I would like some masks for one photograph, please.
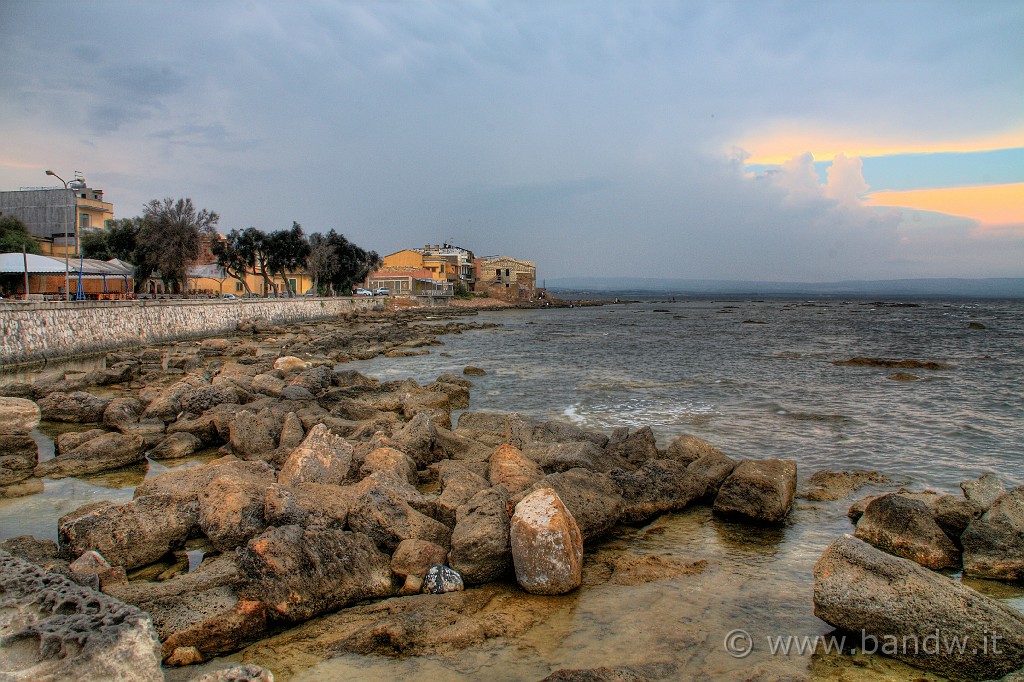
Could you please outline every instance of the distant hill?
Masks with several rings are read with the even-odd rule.
[[[823,283],[722,280],[657,279],[651,278],[594,278],[581,277],[549,279],[545,282],[552,293],[571,291],[575,293],[592,292],[606,294],[650,293],[659,294],[734,294],[779,295],[867,296],[942,296],[992,298],[1024,298],[1024,278],[998,278],[976,279],[944,278],[848,281]]]

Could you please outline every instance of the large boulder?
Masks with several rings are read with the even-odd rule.
[[[546,473],[560,472],[575,468],[583,468],[601,472],[609,472],[615,469],[623,468],[630,469],[635,468],[617,454],[601,447],[589,440],[576,440],[567,442],[549,442],[535,441],[523,446],[523,456],[537,463]]]
[[[244,461],[229,455],[198,466],[177,468],[146,479],[135,488],[134,498],[156,494],[168,494],[180,499],[197,501],[206,488],[216,477],[230,473],[239,476],[257,480],[266,487],[275,482],[274,470],[263,461]]]
[[[160,664],[160,643],[149,616],[139,609],[74,583],[0,550],[0,670],[4,679],[13,681],[99,680],[118,682],[160,682],[164,679]]]
[[[194,435],[186,432],[176,432],[169,435],[149,451],[149,456],[154,460],[176,459],[192,455],[199,451],[203,445],[202,441]]]
[[[287,485],[295,483],[318,483],[328,485],[339,485],[345,480],[352,462],[353,446],[344,439],[330,432],[324,424],[317,424],[309,432],[299,447],[290,454],[279,473],[278,480],[281,484]]]
[[[410,504],[407,496],[398,491],[391,485],[360,485],[360,490],[349,511],[348,524],[351,530],[363,533],[371,538],[384,550],[392,553],[401,541],[411,538],[426,540],[444,547],[450,547],[451,529],[440,522],[414,509]]]
[[[422,469],[439,460],[434,451],[434,447],[437,436],[437,428],[429,412],[424,411],[418,413],[404,426],[393,435],[394,446],[406,454],[415,462],[417,469]]]
[[[110,403],[110,399],[99,397],[84,391],[76,391],[71,393],[54,392],[40,399],[38,404],[41,411],[42,419],[49,421],[80,423],[96,423],[102,421],[104,412]]]
[[[261,473],[253,474],[243,469],[226,468],[213,477],[198,496],[198,517],[201,530],[217,549],[226,551],[245,544],[248,539],[263,531],[267,526],[264,511],[266,491],[271,482]]]
[[[552,488],[533,491],[517,504],[511,521],[510,540],[514,567],[517,581],[528,593],[549,595],[563,594],[577,588],[582,582],[582,565],[583,559],[582,536],[575,520]]]
[[[384,597],[392,594],[391,558],[377,549],[372,540],[364,534],[332,529],[303,529],[297,525],[267,529],[238,550],[239,565],[248,582],[244,596],[266,603],[270,614],[282,620],[296,622],[338,609],[360,600]]]
[[[965,573],[972,576],[1011,581],[1024,581],[1024,485],[1001,496],[981,518],[970,523],[961,537],[963,548],[963,562]]]
[[[438,519],[451,527],[455,527],[457,519],[457,511],[459,507],[469,502],[477,493],[490,487],[488,481],[481,476],[475,473],[461,463],[451,460],[443,460],[432,466],[437,472],[440,488],[440,493],[437,500]]]
[[[211,656],[232,651],[264,634],[266,629],[266,606],[260,601],[240,598],[237,587],[245,580],[237,566],[237,558],[232,554],[206,560],[193,572],[180,574],[169,580],[158,582],[134,582],[104,589],[112,596],[137,606],[151,614],[162,644],[162,655],[167,660],[178,648],[193,647],[203,656]]]
[[[657,459],[659,455],[656,445],[656,439],[650,427],[646,426],[634,431],[625,426],[614,430],[605,448],[608,453],[625,461],[634,467],[638,467],[651,460]]]
[[[496,486],[500,485],[505,487],[512,497],[525,490],[544,477],[544,472],[537,464],[524,457],[522,452],[517,448],[511,445],[501,445],[492,454],[490,458],[489,477],[491,485]]]
[[[685,465],[695,461],[707,455],[725,455],[720,450],[707,441],[690,434],[681,434],[672,441],[661,456],[661,458],[677,460]]]
[[[675,460],[653,460],[645,463],[635,471],[614,470],[610,476],[623,500],[622,519],[629,522],[641,521],[664,512],[682,509],[705,494],[706,486],[701,480],[689,472],[684,464]]]
[[[715,451],[704,454],[687,464],[687,470],[706,486],[705,497],[713,500],[722,485],[736,467],[737,462],[723,453]]]
[[[719,489],[713,507],[715,513],[724,517],[765,524],[778,524],[783,522],[791,509],[796,489],[797,467],[793,461],[775,459],[763,460],[745,460],[739,463]]]
[[[959,484],[966,498],[978,504],[986,512],[1006,491],[1004,483],[997,477],[989,472],[976,479],[964,481]]]
[[[89,550],[97,551],[112,565],[130,569],[156,561],[173,549],[182,545],[198,528],[197,506],[195,502],[178,499],[170,495],[157,494],[140,497],[127,504],[117,505],[107,502],[89,504],[61,517],[58,523],[58,537],[61,553],[69,561]]]
[[[1024,618],[1020,613],[961,584],[910,561],[883,552],[847,534],[828,547],[814,567],[814,615],[837,628],[857,634],[856,647],[870,653],[881,652],[921,668],[936,671],[954,680],[996,679],[1024,666]]]
[[[36,469],[36,475],[41,477],[60,478],[104,471],[142,462],[145,458],[145,441],[141,436],[124,434],[116,432],[108,432],[88,440],[72,450],[54,458],[41,463]]]
[[[295,525],[333,527],[341,529],[346,528],[349,511],[354,502],[355,497],[350,490],[336,486],[313,483],[302,483],[288,486],[274,484],[267,489],[264,504],[264,514],[267,524],[271,526]]]
[[[241,402],[238,390],[231,387],[220,385],[204,385],[192,389],[184,393],[179,400],[182,411],[192,415],[199,415],[220,404],[237,404]]]
[[[936,569],[956,567],[960,565],[960,551],[938,525],[925,503],[897,494],[880,496],[868,504],[856,527],[855,536],[889,553],[909,559],[929,568]]]
[[[39,405],[28,399],[12,397],[0,397],[0,434],[24,435],[28,433],[37,427],[41,418],[41,411]]]
[[[366,454],[359,469],[360,478],[366,477],[378,471],[388,472],[407,481],[412,485],[416,484],[418,480],[416,472],[415,463],[406,455],[400,451],[389,447],[377,447]]]
[[[31,476],[38,463],[38,445],[32,437],[24,434],[0,434],[0,486],[5,486],[25,480]]]
[[[457,521],[451,537],[451,551],[449,555],[449,565],[461,573],[466,584],[480,584],[501,579],[507,575],[512,565],[510,537],[510,520],[506,505],[507,500],[497,489],[489,488],[480,491],[457,510]]]
[[[109,405],[105,408],[102,418],[102,423],[107,426],[113,427],[117,427],[123,424],[129,424],[138,422],[144,410],[144,408],[139,400],[129,397],[117,397],[112,399]]]
[[[534,489],[546,487],[554,489],[563,503],[575,519],[585,542],[603,535],[614,527],[622,518],[626,504],[615,481],[607,474],[583,468],[575,468],[560,473],[550,474],[534,485]]]
[[[229,443],[233,453],[244,459],[267,459],[273,456],[277,446],[277,442],[265,419],[248,410],[240,410],[229,423]]]

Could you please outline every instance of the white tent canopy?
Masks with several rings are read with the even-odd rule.
[[[12,253],[2,253],[0,257],[0,273],[9,274],[15,273],[20,274],[25,272],[25,260],[27,257],[27,268],[28,274],[61,274],[65,272],[65,260],[32,254]],[[81,259],[81,271],[84,276],[127,276],[132,277],[134,273],[134,266],[117,259],[106,261],[91,259]],[[68,261],[68,272],[76,276],[79,271],[79,259],[75,258]]]
[[[32,254],[23,255],[22,253],[1,253],[0,258],[0,273],[7,274],[15,273],[20,274],[26,272],[26,258],[27,260],[27,270],[29,274],[56,274],[65,272],[65,265],[64,261],[44,256]]]

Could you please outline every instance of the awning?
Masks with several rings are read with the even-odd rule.
[[[20,274],[26,272],[26,258],[28,274],[56,274],[65,272],[65,261],[33,254],[11,253],[1,253],[0,258],[0,272],[5,274],[16,273]]]

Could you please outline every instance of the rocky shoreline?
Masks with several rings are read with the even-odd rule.
[[[137,609],[128,627],[143,640],[154,632],[156,662],[175,667],[200,663],[274,635],[279,642],[330,630],[328,651],[402,656],[462,647],[520,632],[544,619],[546,601],[585,585],[584,558],[597,541],[622,524],[639,524],[666,513],[706,504],[715,516],[762,528],[786,523],[797,497],[797,464],[784,460],[736,460],[699,438],[684,435],[660,449],[650,428],[603,433],[512,414],[464,411],[452,423],[452,412],[469,408],[474,368],[421,385],[413,380],[382,382],[343,367],[348,360],[427,353],[440,336],[486,325],[436,319],[438,310],[411,310],[282,328],[253,323],[241,325],[236,335],[106,356],[105,369],[44,382],[9,384],[0,391],[1,484],[7,495],[32,493],[43,477],[77,476],[158,459],[177,459],[220,450],[217,459],[145,479],[128,504],[89,503],[59,519],[58,544],[22,536],[0,544],[10,554]],[[974,639],[999,634],[1000,656],[892,653],[897,658],[955,679],[995,678],[1024,667],[1024,617],[931,569],[962,569],[966,574],[1018,583],[1024,576],[1024,487],[1006,491],[994,476],[963,483],[963,497],[900,492],[864,499],[850,509],[858,528],[829,547],[815,569],[814,614],[839,629],[880,637],[922,637],[945,627]],[[608,562],[607,579],[619,582],[699,574],[705,566],[675,556]],[[808,500],[842,499],[864,485],[886,483],[875,472],[816,472],[799,495]],[[29,433],[42,420],[95,427],[59,436],[55,458],[41,463]],[[39,642],[38,655],[0,661],[12,679],[39,679],[44,659],[63,658],[67,647]],[[663,679],[681,671],[654,670],[557,677],[552,679]],[[2,642],[31,641],[30,617],[0,622]],[[232,679],[273,679],[269,672],[251,665]],[[261,660],[259,643],[242,658]]]

